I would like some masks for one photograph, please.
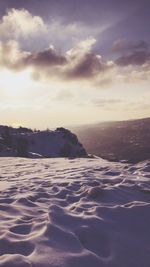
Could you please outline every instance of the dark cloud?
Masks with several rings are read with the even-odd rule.
[[[64,65],[67,61],[65,57],[58,54],[54,48],[52,46],[44,51],[36,53],[32,53],[29,55],[24,59],[24,63],[27,65],[31,65],[36,66],[41,68],[42,67],[49,67],[55,65]]]
[[[50,47],[43,51],[36,53],[27,52],[20,50],[18,43],[14,41],[10,41],[5,43],[0,43],[0,64],[1,68],[4,67],[15,71],[19,71],[25,68],[32,67],[35,74],[39,73],[41,78],[43,76],[49,78],[51,73],[66,79],[73,79],[77,78],[82,79],[87,79],[99,74],[100,72],[104,71],[108,68],[107,63],[103,62],[100,55],[96,55],[89,51],[94,40],[85,40],[85,41],[69,51],[63,56],[58,53],[54,48],[55,47]],[[38,75],[33,76],[38,78]]]
[[[75,64],[72,68],[68,70],[67,75],[68,77],[73,78],[86,78],[94,76],[98,74],[103,71],[105,71],[107,67],[106,64],[107,63],[102,62],[100,58],[96,55],[91,53],[87,53],[82,57],[81,58],[77,64]]]
[[[2,68],[6,68],[10,69],[14,71],[20,71],[24,69],[30,67],[34,67],[32,68],[37,69],[44,73],[47,68],[49,69],[54,67],[55,66],[61,66],[66,64],[67,63],[67,59],[65,57],[58,54],[53,47],[51,47],[45,50],[38,53],[34,53],[22,51],[19,46],[17,42],[13,41],[9,41],[5,43],[1,42],[0,45],[0,67]]]
[[[115,41],[112,48],[112,51],[122,53],[127,53],[133,51],[144,51],[149,49],[149,44],[144,41],[132,42],[134,41],[129,41],[125,39],[121,39],[116,41]]]
[[[136,42],[133,41],[129,41],[125,39],[121,39],[114,42],[112,49],[113,51],[118,53],[121,54],[119,58],[115,61],[117,65],[121,66],[136,65],[142,65],[149,61],[150,59],[150,51],[148,43],[144,41],[140,41]]]
[[[10,41],[6,43],[0,43],[0,68],[9,69],[13,71],[18,72],[28,68],[32,69],[32,77],[36,80],[40,80],[49,81],[53,79],[53,78],[62,81],[73,81],[82,80],[87,82],[94,83],[95,87],[105,86],[117,82],[133,81],[141,80],[145,79],[148,80],[150,67],[150,54],[149,50],[137,51],[128,55],[121,56],[115,61],[109,61],[105,60],[99,55],[92,53],[92,45],[94,45],[95,41],[94,39],[88,39],[84,41],[79,43],[74,47],[68,51],[63,55],[60,54],[52,47],[36,53],[32,52],[27,52],[20,49],[18,43],[14,41]],[[131,65],[133,67],[128,69],[124,72],[122,67]],[[136,66],[140,66],[141,68],[136,68]]]
[[[36,54],[32,54],[28,56],[25,60],[26,64],[34,66],[35,70],[37,70],[37,69],[41,71],[41,77],[43,71],[44,76],[49,78],[50,74],[51,73],[56,74],[63,79],[73,80],[78,79],[84,79],[89,80],[107,71],[107,70],[112,67],[106,62],[102,61],[101,57],[90,52],[84,53],[80,55],[80,52],[76,55],[72,56],[68,56],[67,54],[63,56],[60,56],[55,50],[51,49],[50,49],[43,52],[40,52]]]
[[[142,65],[149,61],[150,59],[150,52],[148,51],[136,51],[128,55],[119,57],[116,61],[116,64],[121,66],[136,65]]]

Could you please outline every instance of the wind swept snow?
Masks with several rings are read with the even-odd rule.
[[[7,158],[0,158],[0,165],[0,267],[54,267],[150,267],[150,162],[147,161],[136,165],[132,165],[119,163],[112,163],[99,159],[37,159]]]

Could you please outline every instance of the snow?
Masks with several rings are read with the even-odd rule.
[[[0,158],[0,252],[0,267],[54,267],[149,267],[150,261],[150,162],[146,161],[136,165],[132,165],[120,163],[112,163],[99,159],[92,159],[88,158],[80,159],[65,159],[61,158],[41,159]]]

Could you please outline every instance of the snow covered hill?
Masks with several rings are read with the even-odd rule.
[[[48,131],[37,131],[33,132],[33,131],[26,128],[19,128],[17,129],[8,127],[0,126],[0,156],[2,157],[6,156],[7,157],[15,156],[24,157],[34,158],[47,157],[45,158],[54,157],[87,157],[86,151],[82,145],[78,140],[77,136],[68,130],[64,128],[58,128],[54,131],[46,130]]]
[[[0,266],[3,267],[115,267],[150,267],[150,162],[146,161],[136,165],[132,165],[119,163],[112,163],[99,159],[32,159],[12,158],[0,158]]]

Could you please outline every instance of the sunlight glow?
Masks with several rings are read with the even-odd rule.
[[[11,97],[16,97],[22,95],[26,89],[30,87],[33,83],[33,82],[30,77],[31,73],[31,70],[28,69],[28,70],[23,71],[19,73],[20,74],[8,70],[4,70],[0,72],[0,86],[5,93]]]

